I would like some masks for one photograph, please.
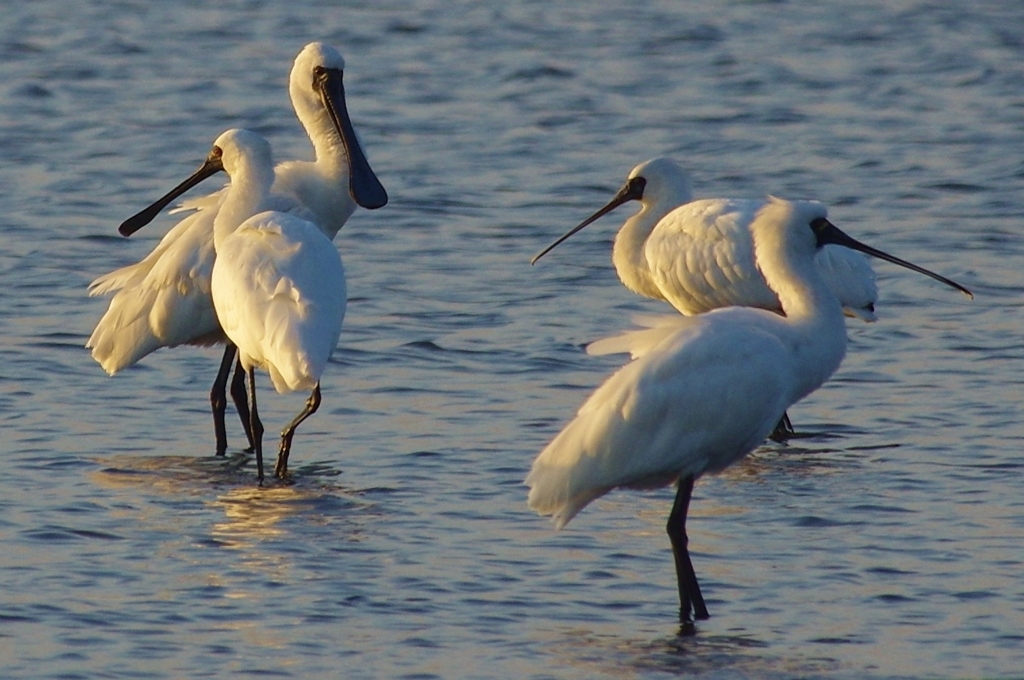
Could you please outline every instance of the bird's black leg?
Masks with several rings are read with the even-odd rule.
[[[249,419],[251,426],[257,466],[258,481],[261,487],[264,479],[262,451],[262,437],[264,432],[264,428],[259,418],[257,407],[254,368],[250,367],[248,370],[250,410],[249,411]]]
[[[245,452],[251,454],[254,450],[254,441],[249,416],[249,409],[245,381],[245,372],[240,359],[236,362],[234,374],[231,384],[231,394],[237,411],[245,432],[249,445]],[[223,416],[222,418],[222,428],[223,426]]]
[[[796,433],[789,418],[787,413],[784,412],[782,417],[769,437],[773,441],[780,443],[784,443]]]
[[[671,541],[675,562],[680,602],[680,622],[691,622],[691,610],[695,619],[708,619],[709,615],[701,594],[696,576],[687,549],[688,541],[685,524],[694,481],[694,476],[688,476],[679,480],[676,498],[667,523],[667,532]]]
[[[275,476],[283,480],[287,475],[287,465],[292,441],[296,427],[317,410],[321,402],[320,385],[318,381],[306,403],[304,408],[289,424],[282,432],[282,438],[275,470]]]
[[[231,367],[234,361],[236,352],[236,346],[229,342],[226,347],[218,373],[210,393],[210,398],[214,423],[216,444],[216,456],[224,456],[227,448],[227,443],[225,421],[226,399],[226,386]]]

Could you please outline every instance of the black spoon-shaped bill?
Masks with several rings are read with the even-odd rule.
[[[361,148],[347,110],[343,80],[343,72],[339,69],[331,69],[320,67],[314,70],[314,88],[319,94],[325,108],[341,138],[346,150],[349,162],[349,191],[352,198],[359,206],[368,209],[377,209],[387,204],[388,198],[386,191],[372,170]]]

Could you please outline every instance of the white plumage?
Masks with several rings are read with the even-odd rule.
[[[668,158],[655,158],[638,165],[631,171],[624,186],[609,203],[542,252],[534,261],[576,232],[622,204],[634,200],[641,203],[639,212],[627,219],[616,236],[613,251],[613,263],[621,280],[630,290],[644,296],[665,301],[687,316],[727,306],[745,306],[781,311],[779,300],[755,264],[751,225],[756,214],[767,203],[763,200],[729,199],[693,199],[689,176],[678,164]],[[870,321],[875,320],[874,307],[877,297],[874,272],[862,254],[837,246],[825,246],[816,257],[817,264],[827,284],[843,305],[848,314]]]
[[[252,366],[266,368],[278,393],[314,389],[338,340],[346,306],[346,286],[342,263],[331,241],[311,222],[281,212],[263,212],[247,220],[219,246],[212,278],[213,300],[224,331],[239,350],[242,366],[247,369]]]
[[[720,471],[761,443],[788,406],[797,400],[793,368],[794,358],[770,327],[774,322],[744,308],[732,308],[727,316],[714,312],[697,317],[665,317],[662,325],[597,342],[588,349],[593,353],[629,352],[635,359],[607,379],[586,401],[576,415],[536,460],[526,484],[530,485],[529,507],[544,515],[553,515],[556,528],[562,528],[589,502],[614,488],[659,488],[675,481],[678,477]],[[837,366],[843,355],[845,342],[836,343],[831,363]],[[615,344],[614,350],[600,343]]]
[[[825,207],[816,202],[767,199],[749,220],[758,267],[776,296],[785,315],[748,307],[728,307],[689,317],[677,316],[648,321],[646,328],[596,342],[589,348],[592,353],[629,352],[636,358],[611,376],[587,399],[575,417],[537,457],[526,480],[529,507],[544,515],[552,515],[557,528],[561,528],[591,501],[614,488],[654,488],[679,480],[677,499],[667,527],[676,559],[681,619],[708,617],[686,547],[685,519],[694,480],[706,473],[720,471],[746,455],[764,440],[788,407],[819,387],[841,364],[847,341],[842,309],[814,261],[819,248],[830,242],[857,249],[932,276],[967,293],[956,283],[852,240],[827,221]]]
[[[221,191],[199,199],[183,202],[182,210],[195,210],[172,228],[142,261],[110,272],[93,281],[89,289],[90,295],[115,294],[87,344],[93,356],[110,375],[132,365],[157,349],[182,345],[208,346],[223,343],[225,339],[212,303],[210,282],[215,258],[213,225],[225,194]],[[274,194],[266,198],[267,205],[283,211],[309,212],[293,195]]]
[[[174,226],[142,261],[105,274],[92,282],[88,293],[93,296],[114,293],[106,312],[97,324],[85,347],[91,348],[93,357],[110,376],[137,362],[157,349],[185,344],[212,345],[224,340],[213,309],[209,284],[214,258],[212,227],[215,210],[206,209],[193,213]]]

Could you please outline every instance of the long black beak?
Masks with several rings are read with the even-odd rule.
[[[643,177],[636,177],[629,180],[606,205],[558,239],[538,254],[532,258],[531,263],[535,265],[536,261],[576,233],[621,205],[632,200],[639,200],[643,197],[643,193],[646,182]]]
[[[956,289],[973,299],[973,294],[968,289],[952,280],[921,267],[864,244],[854,239],[824,218],[819,218],[812,221],[810,225],[816,236],[819,247],[828,244],[840,245],[892,263],[925,275]]]
[[[120,225],[118,230],[122,236],[128,237],[150,222],[165,208],[174,200],[201,182],[224,169],[222,161],[221,150],[215,146],[206,160],[200,168],[188,178],[150,206],[129,218]]]
[[[314,87],[318,93],[344,144],[349,161],[349,192],[356,204],[367,209],[377,209],[387,204],[388,198],[386,191],[372,170],[359,144],[352,124],[347,111],[343,81],[343,72],[339,69],[324,69],[317,70],[314,74]]]

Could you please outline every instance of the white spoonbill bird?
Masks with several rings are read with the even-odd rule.
[[[656,158],[637,165],[611,201],[533,258],[534,263],[557,245],[617,207],[634,200],[641,203],[640,211],[625,221],[615,238],[612,257],[617,274],[626,287],[637,294],[668,302],[684,315],[693,315],[728,306],[756,307],[781,312],[781,303],[755,264],[751,224],[765,200],[733,199],[693,199],[690,178],[678,164],[667,158]],[[874,322],[874,305],[878,297],[874,273],[864,256],[847,248],[829,245],[819,251],[815,260],[827,284],[849,315]]]
[[[266,368],[279,394],[302,389],[312,390],[304,409],[284,430],[274,475],[285,478],[292,439],[297,426],[318,409],[321,400],[320,377],[339,339],[346,306],[346,282],[341,259],[331,241],[317,225],[296,215],[265,208],[273,204],[271,189],[275,176],[269,144],[255,132],[233,129],[218,136],[206,161],[194,174],[152,205],[164,206],[206,178],[222,170],[231,178],[213,224],[216,255],[211,277],[211,292],[214,309],[226,336],[238,349],[240,362],[249,379],[249,420],[252,430],[259,481],[263,482],[262,435],[264,430],[257,409],[254,368]]]
[[[210,345],[226,341],[211,298],[211,276],[215,259],[214,222],[226,197],[222,191],[184,204],[194,212],[177,224],[145,259],[97,278],[90,286],[90,295],[116,293],[86,345],[103,368],[112,375],[160,348],[185,344]],[[299,204],[315,216],[317,225],[332,240],[358,205],[373,210],[387,203],[387,194],[370,167],[359,144],[347,112],[343,84],[344,60],[336,50],[321,43],[310,43],[297,56],[290,75],[289,90],[294,109],[315,149],[316,161],[285,161],[276,167],[273,189],[283,202],[275,205],[280,208]],[[228,447],[224,419],[227,383],[237,350],[229,341],[211,392],[217,455],[223,455]],[[243,373],[237,370],[232,385],[232,393],[252,448],[253,442],[249,426]],[[121,224],[120,231],[126,237],[152,220],[167,204],[153,206]]]
[[[529,506],[543,515],[552,515],[557,528],[561,528],[591,501],[615,488],[657,488],[677,481],[678,489],[667,527],[675,558],[680,604],[680,620],[685,624],[709,617],[687,549],[686,516],[694,482],[701,474],[718,472],[745,456],[764,440],[787,408],[819,387],[841,365],[847,341],[843,310],[814,261],[819,248],[831,243],[858,250],[931,276],[971,296],[970,292],[957,283],[858,242],[831,224],[821,203],[768,198],[754,214],[750,224],[757,264],[785,314],[747,307],[729,307],[690,317],[674,316],[659,325],[593,344],[594,353],[630,351],[636,358],[607,379],[585,402],[576,416],[537,457],[526,480]]]

